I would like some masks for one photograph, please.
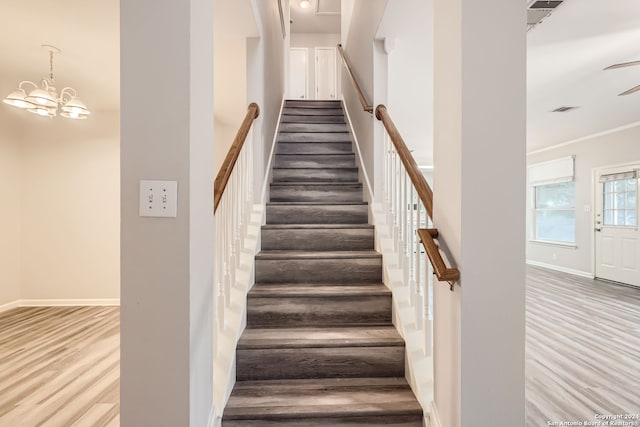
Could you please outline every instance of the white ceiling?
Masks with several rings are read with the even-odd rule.
[[[553,14],[528,33],[527,102],[528,113],[527,136],[528,151],[532,151],[616,128],[640,121],[640,92],[619,98],[618,94],[640,83],[640,66],[604,71],[605,67],[612,64],[640,59],[640,2],[636,0],[619,0],[603,2],[599,0],[566,0]],[[562,106],[577,106],[581,108],[564,113],[554,113],[550,111]]]
[[[640,121],[640,92],[620,98],[617,94],[640,83],[640,66],[602,71],[609,64],[640,59],[640,0],[617,0],[604,3],[600,0],[567,0],[552,15],[528,33],[528,150],[532,151]],[[1,0],[0,15],[4,24],[0,28],[0,96],[7,94],[23,79],[38,80],[46,76],[48,69],[48,53],[41,48],[40,44],[53,44],[63,51],[55,60],[57,87],[72,86],[92,110],[118,110],[119,104],[119,0],[90,1],[82,0]],[[340,15],[315,15],[316,0],[312,0],[312,6],[302,13],[297,0],[291,2],[292,32],[340,32]],[[216,34],[256,33],[255,23],[252,16],[245,20],[216,20]],[[247,15],[247,1],[216,0],[229,16],[240,11],[231,4],[242,5],[241,17]],[[581,108],[565,113],[550,113],[559,106],[577,106]],[[324,21],[301,28],[310,16]],[[334,0],[318,0],[329,6]],[[10,106],[0,105],[0,113]]]
[[[292,33],[330,33],[339,34],[341,25],[340,16],[340,0],[310,0],[312,6],[305,8],[300,8],[300,0],[291,0],[290,7],[290,14],[291,24],[290,29]]]
[[[0,97],[4,97],[18,85],[21,80],[31,80],[37,83],[49,73],[49,53],[40,46],[47,43],[57,47],[63,51],[53,59],[57,89],[70,85],[76,89],[80,98],[93,110],[119,110],[119,4],[118,0],[94,1],[70,0],[1,0],[0,5],[0,15],[2,22],[0,29]],[[0,111],[11,107],[1,104]]]

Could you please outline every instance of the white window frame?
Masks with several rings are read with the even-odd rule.
[[[576,243],[576,232],[574,232],[573,242],[568,242],[538,239],[536,237],[537,223],[536,225],[537,212],[543,210],[547,211],[551,210],[558,211],[574,211],[574,222],[577,211],[576,206],[572,208],[552,209],[537,209],[536,196],[536,187],[552,184],[575,181],[575,156],[568,156],[561,158],[534,164],[528,166],[528,183],[530,190],[531,223],[530,236],[530,241],[534,243],[573,248],[577,248]],[[575,193],[575,183],[574,185],[574,195]]]

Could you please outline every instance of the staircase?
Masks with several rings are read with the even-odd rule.
[[[262,229],[262,249],[255,259],[255,284],[247,296],[247,326],[237,345],[236,355],[237,381],[224,412],[223,426],[332,426],[422,426],[422,409],[405,379],[405,348],[403,340],[391,323],[391,292],[382,283],[382,258],[374,249],[374,229],[368,222],[368,206],[364,202],[352,145],[341,104],[337,101],[286,101],[281,123],[270,190],[270,200],[266,208],[266,224]]]

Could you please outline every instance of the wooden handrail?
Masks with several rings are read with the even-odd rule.
[[[255,103],[249,104],[247,112],[243,121],[240,126],[231,146],[228,151],[224,161],[214,181],[214,214],[217,209],[225,190],[233,169],[240,154],[246,138],[254,120],[259,116],[260,111],[259,106]]]
[[[382,122],[412,182],[416,189],[418,196],[422,202],[430,218],[433,218],[433,194],[430,187],[406,145],[398,130],[392,120],[385,106],[381,104],[376,109],[376,118]]]
[[[347,59],[343,48],[341,44],[338,44],[337,47],[339,53],[356,91],[359,97],[359,99],[364,111],[371,113],[373,112],[373,106],[368,103],[360,86],[358,83]]]
[[[406,145],[398,130],[392,120],[385,106],[381,104],[376,109],[376,118],[382,122],[403,164],[405,169],[411,180],[419,198],[424,206],[430,218],[433,218],[433,192]],[[438,229],[419,229],[417,232],[433,267],[434,273],[439,281],[445,281],[452,283],[459,280],[460,276],[460,271],[456,268],[447,268],[435,240],[438,236]]]
[[[423,245],[433,267],[434,273],[439,281],[455,282],[460,279],[460,271],[456,268],[447,268],[437,245],[434,239],[438,236],[437,229],[418,229],[418,235]]]

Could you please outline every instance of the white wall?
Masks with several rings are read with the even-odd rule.
[[[42,304],[50,300],[67,300],[103,302],[112,302],[120,297],[119,182],[120,153],[119,116],[117,112],[96,111],[85,121],[72,121],[64,118],[44,119],[12,108],[0,114],[3,123],[0,138],[0,186],[8,202],[1,214],[2,237],[0,244],[0,305],[19,300],[36,300]]]
[[[252,0],[253,9],[260,33],[260,39],[248,39],[247,52],[248,75],[247,90],[248,97],[258,103],[260,107],[260,116],[254,124],[255,162],[255,176],[259,178],[264,176],[275,131],[285,88],[285,51],[288,52],[289,42],[289,22],[288,18],[289,2],[284,0],[282,6],[285,12],[286,38],[283,38],[277,2],[267,2],[260,0]],[[258,197],[260,193],[257,187],[255,193]]]
[[[345,43],[345,51],[353,72],[368,102],[372,104],[375,98],[374,89],[374,38],[388,0],[354,0],[352,17]],[[342,91],[345,103],[350,115],[354,130],[359,142],[365,168],[372,186],[375,188],[374,163],[373,123],[375,119],[373,115],[364,111],[360,103],[358,96],[344,67],[341,67],[341,77]],[[344,3],[343,10],[350,5]]]
[[[119,166],[120,158],[119,113],[96,111],[85,121],[72,121],[60,118],[41,120],[36,117],[27,117],[30,122],[21,121],[25,129],[20,143],[23,154],[22,187],[22,274],[21,299],[119,299],[119,259],[120,253],[119,228]]]
[[[121,425],[125,427],[152,426],[161,427],[188,426],[199,427],[207,425],[212,406],[213,266],[214,253],[213,204],[213,75],[213,3],[207,0],[193,0],[181,2],[158,2],[151,0],[140,0],[135,2],[121,2],[121,292]],[[139,217],[139,183],[141,179],[174,180],[178,182],[177,218]],[[149,10],[153,10],[153,19],[149,19]]]
[[[245,116],[248,107],[247,94],[246,39],[242,37],[232,38],[216,37],[214,47],[214,106],[215,116],[214,136],[215,142],[214,169],[217,173],[222,163],[239,127]]]
[[[451,293],[447,284],[434,283],[434,357],[435,405],[442,427],[521,426],[525,424],[524,373],[525,322],[524,221],[525,199],[526,49],[525,4],[508,0],[491,0],[487,3],[474,0],[434,0],[434,224],[440,232],[440,243],[461,271],[461,281]]]
[[[14,302],[20,298],[21,266],[21,239],[22,219],[21,215],[22,193],[22,156],[19,133],[10,123],[11,114],[4,114],[0,115],[0,192],[3,196],[0,212],[0,308],[5,304]],[[14,113],[25,114],[21,110]],[[1,107],[11,108],[5,105]]]
[[[238,130],[240,125],[239,122],[237,125],[233,124],[231,125],[226,122],[220,121],[214,118],[214,163],[214,172],[218,173]]]
[[[341,0],[341,43],[346,49],[347,40],[350,29],[352,18],[353,9],[355,4],[355,0]]]
[[[308,99],[315,99],[315,47],[330,47],[335,48],[340,42],[340,34],[326,34],[304,33],[295,33],[290,35],[290,47],[295,48],[308,48],[307,85]],[[336,49],[336,76],[340,76],[339,71],[342,64],[338,53]],[[341,93],[341,80],[337,77],[337,94]]]
[[[585,139],[578,142],[557,146],[553,148],[529,154],[526,161],[531,164],[568,156],[575,155],[576,248],[572,248],[527,242],[527,260],[571,270],[588,275],[594,275],[594,266],[592,261],[594,224],[593,216],[595,207],[592,169],[637,161],[640,163],[640,125]],[[532,237],[532,214],[531,197],[527,197],[527,240]],[[584,206],[590,206],[591,213],[585,211]]]
[[[389,113],[419,165],[433,165],[433,2],[429,0],[404,0],[389,2],[376,35],[377,39],[385,39],[388,51],[388,97],[387,106]]]

